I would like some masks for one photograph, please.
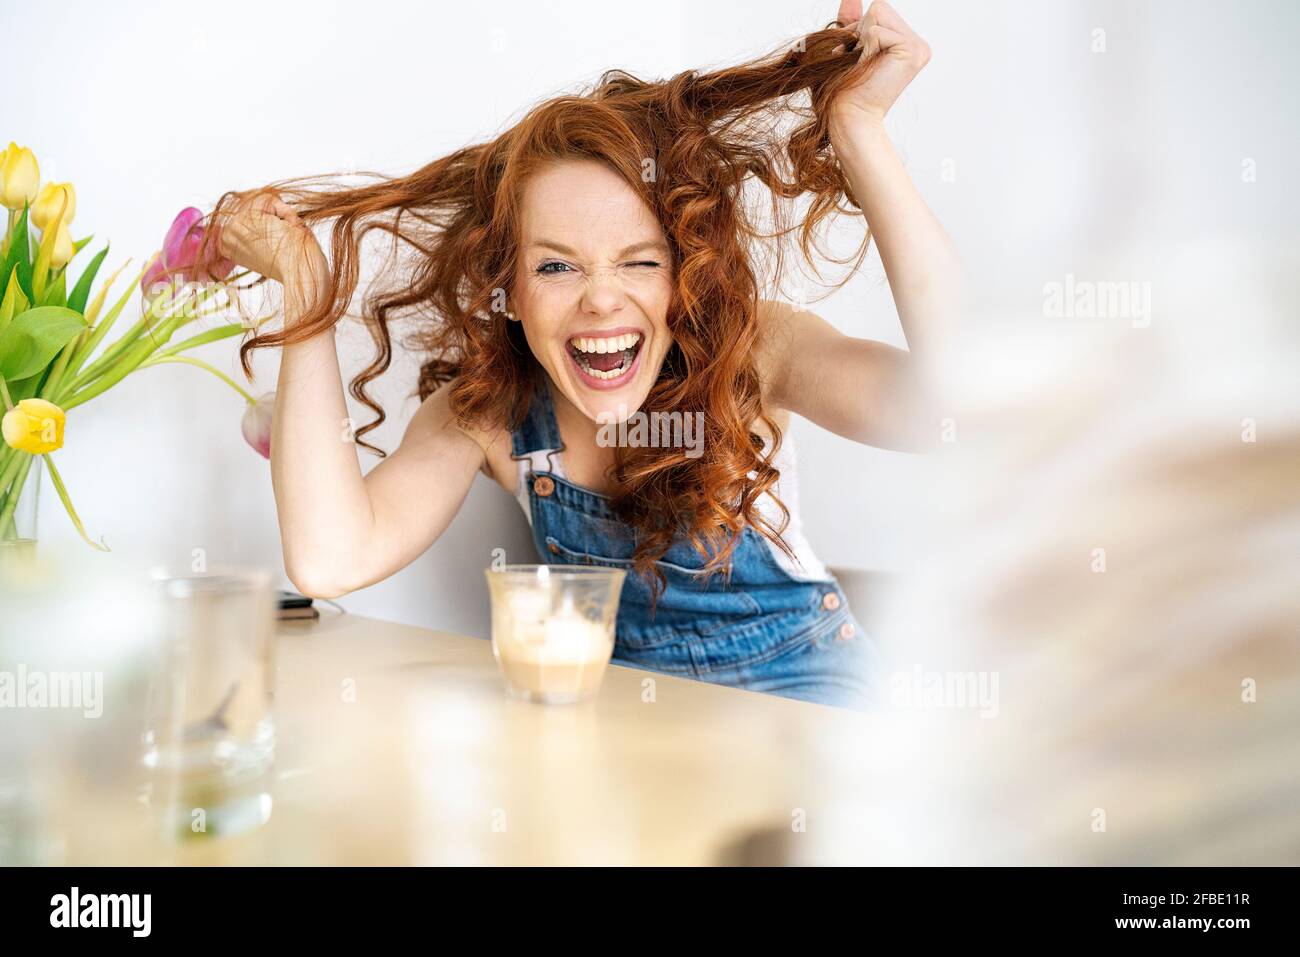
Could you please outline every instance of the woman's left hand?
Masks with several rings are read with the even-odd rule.
[[[903,90],[928,62],[931,54],[928,44],[911,29],[888,3],[876,0],[862,16],[862,0],[842,0],[836,21],[857,32],[862,50],[858,68],[861,72],[853,83],[841,91],[831,105],[830,127],[833,138],[838,131],[862,122],[879,124]]]

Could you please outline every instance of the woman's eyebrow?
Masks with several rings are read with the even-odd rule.
[[[666,244],[658,240],[644,240],[632,244],[619,251],[614,258],[620,258],[642,249],[652,248],[667,252]],[[558,242],[542,239],[527,244],[530,246],[545,247],[570,256],[578,257],[579,255],[576,251]]]

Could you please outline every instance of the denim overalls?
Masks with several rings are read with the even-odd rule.
[[[747,526],[731,558],[729,580],[724,572],[705,579],[699,573],[705,561],[684,537],[679,537],[657,564],[668,581],[652,612],[650,582],[631,567],[634,544],[630,529],[613,515],[608,498],[557,476],[552,463],[546,471],[530,466],[526,476],[533,537],[543,561],[560,564],[596,564],[627,569],[617,620],[614,663],[820,703],[863,708],[869,703],[868,688],[877,676],[880,651],[854,618],[835,579],[807,581],[794,577],[777,562],[761,534]],[[563,447],[547,382],[543,376],[522,426],[512,434],[512,456],[518,460],[543,451],[548,465]]]

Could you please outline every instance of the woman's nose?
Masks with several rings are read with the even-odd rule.
[[[626,290],[616,268],[592,270],[585,281],[583,296],[584,303],[592,312],[602,312],[611,311],[620,307],[626,299]]]

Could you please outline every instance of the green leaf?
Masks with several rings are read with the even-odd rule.
[[[166,348],[159,352],[158,356],[174,355],[199,346],[241,334],[249,330],[241,323],[232,323],[219,326],[205,331]]]
[[[62,307],[66,305],[66,282],[64,274],[60,273],[51,278],[38,304],[40,306],[57,306]]]
[[[109,247],[105,246],[90,262],[81,275],[68,298],[68,307],[84,315],[86,305],[94,280],[103,261],[109,251]]]
[[[93,240],[93,234],[92,234],[82,239],[74,242],[74,257],[83,248]]]
[[[64,507],[76,530],[87,543],[96,549],[102,551],[111,551],[101,538],[101,543],[94,542],[86,532],[82,522],[76,512],[61,476],[49,454],[44,454],[43,458],[47,467],[51,480]]]
[[[5,288],[5,293],[0,299],[0,332],[6,327],[15,315],[26,311],[29,304],[18,283],[16,265],[8,274],[9,280]]]
[[[42,305],[47,304],[65,305],[66,301],[66,295],[62,301],[54,302],[49,300],[48,291],[49,286],[57,282],[64,282],[66,287],[66,277],[68,273],[69,267],[75,259],[76,251],[74,248],[74,258],[60,266],[49,268],[47,284],[46,288],[47,292],[40,297]]]
[[[4,263],[3,274],[9,276],[17,266],[18,282],[30,302],[32,298],[32,264],[28,231],[28,207],[25,206],[10,236],[9,252]]]
[[[15,404],[23,399],[35,397],[41,384],[42,375],[38,374],[19,380],[8,381],[8,387]]]
[[[46,306],[28,310],[16,317],[0,334],[0,374],[7,380],[23,379],[38,374],[70,340],[86,329],[85,321],[81,315],[65,307]]]

